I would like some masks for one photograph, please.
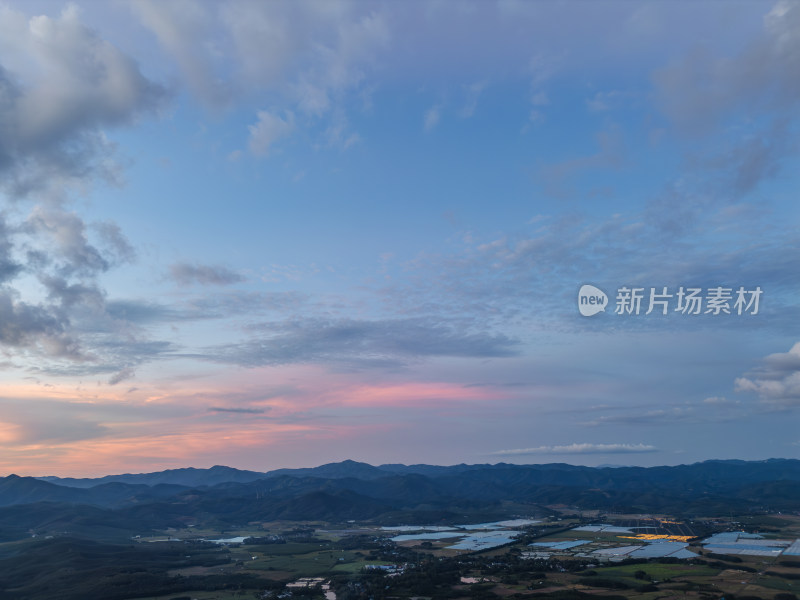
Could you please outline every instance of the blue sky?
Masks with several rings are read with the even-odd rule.
[[[219,464],[255,469],[307,466],[348,458],[370,462],[484,463],[675,464],[715,458],[798,457],[800,395],[798,194],[798,110],[800,102],[800,6],[791,2],[220,2],[143,0],[128,2],[5,2],[0,8],[0,443],[0,473],[87,475]],[[730,314],[684,314],[675,310],[679,288],[731,288]],[[672,293],[668,314],[615,314],[617,291],[624,286]],[[589,282],[608,294],[608,310],[587,318],[578,312],[578,289]],[[735,314],[737,289],[762,291],[757,314]]]

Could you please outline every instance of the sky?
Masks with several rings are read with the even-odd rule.
[[[800,458],[800,36],[800,2],[619,2],[482,0],[458,2],[99,0],[75,2],[0,1],[0,474],[91,476],[221,464],[260,471],[352,459],[376,464],[539,463],[669,465],[716,459]]]

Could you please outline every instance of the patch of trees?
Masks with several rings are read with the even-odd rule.
[[[578,580],[579,583],[590,587],[599,587],[609,589],[615,589],[622,590],[631,588],[631,586],[621,580],[610,578],[606,578],[594,576],[595,577],[583,577]]]
[[[15,555],[0,560],[0,596],[5,600],[49,600],[56,597],[62,600],[84,600],[88,598],[102,598],[106,600],[118,600],[199,590],[253,590],[261,588],[262,581],[250,575],[217,573],[205,576],[177,577],[168,575],[168,570],[193,566],[212,566],[228,564],[230,554],[218,548],[209,548],[204,545],[184,543],[135,545],[108,544],[81,539],[59,538],[27,544]]]
[[[550,600],[597,600],[598,595],[583,592],[576,590],[561,590],[548,593],[546,597]],[[602,595],[603,600],[627,600],[627,596],[615,595]]]
[[[249,537],[244,540],[242,544],[249,545],[266,545],[285,544],[287,540],[282,537],[278,536],[265,536],[257,537]]]
[[[714,553],[710,552],[705,554],[705,556],[712,559],[719,560],[736,563],[741,563],[742,559],[736,556]]]
[[[781,578],[796,580],[800,580],[800,573],[779,572],[775,571],[767,570],[766,574]]]

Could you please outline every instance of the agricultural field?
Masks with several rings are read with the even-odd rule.
[[[317,598],[322,599],[440,597],[465,598],[645,598],[760,598],[764,600],[790,600],[800,596],[800,557],[728,555],[707,551],[701,543],[709,535],[748,529],[764,538],[759,541],[793,539],[800,531],[800,518],[778,514],[730,518],[709,523],[690,523],[677,518],[626,515],[622,520],[606,515],[591,521],[577,518],[543,518],[524,523],[461,525],[457,531],[438,531],[446,526],[412,525],[384,528],[374,523],[353,524],[272,522],[249,525],[241,529],[188,528],[180,531],[166,530],[116,543],[67,538],[21,540],[0,544],[0,563],[6,588],[20,591],[8,599],[43,600],[59,589],[61,598],[97,597],[106,600],[232,600],[240,598]],[[504,545],[476,550],[451,548],[456,537],[474,534],[509,538]],[[687,554],[639,559],[629,548],[659,549],[678,547]],[[30,577],[36,560],[66,567],[53,572]]]

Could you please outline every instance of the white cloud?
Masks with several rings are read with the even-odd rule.
[[[529,62],[529,69],[531,73],[531,103],[532,107],[529,117],[531,123],[540,121],[544,119],[544,115],[540,108],[549,104],[548,94],[542,88],[556,72],[559,64],[557,60],[552,57],[540,53],[533,56]]]
[[[79,10],[70,5],[58,17],[38,16],[27,19],[23,13],[0,6],[0,167],[4,187],[17,197],[45,187],[61,195],[65,183],[84,183],[97,174],[116,179],[116,167],[109,158],[115,147],[104,137],[103,128],[129,123],[142,114],[156,111],[166,97],[166,88],[145,78],[134,61],[81,22]]]
[[[800,99],[800,83],[794,75],[800,67],[800,6],[794,2],[780,1],[764,18],[763,34],[760,39],[746,47],[735,57],[717,57],[700,48],[685,56],[682,61],[656,72],[655,77],[659,98],[665,111],[677,124],[691,130],[707,130],[722,119],[732,110],[740,106],[755,105],[779,110],[795,107]]]
[[[135,370],[131,368],[124,368],[109,378],[108,385],[113,386],[118,384],[124,381],[135,377]]]
[[[258,118],[257,122],[249,127],[250,136],[249,147],[252,153],[259,155],[266,155],[270,152],[270,147],[278,140],[290,134],[293,130],[295,126],[294,119],[294,115],[291,111],[286,111],[283,118],[267,111],[259,111],[257,114]]]
[[[138,0],[129,4],[144,26],[151,30],[168,54],[174,58],[187,85],[202,101],[211,106],[222,106],[232,99],[231,83],[225,80],[214,63],[215,38],[214,15],[209,13],[206,5],[190,0],[173,0],[169,2],[161,2],[154,0]]]
[[[531,104],[534,106],[544,106],[549,104],[549,100],[548,95],[544,92],[537,92],[531,96]]]
[[[736,378],[735,383],[736,390],[742,392],[754,392],[764,401],[769,403],[790,406],[800,406],[800,342],[797,342],[788,352],[771,354],[764,359],[760,367],[742,377]]]
[[[334,121],[333,126],[323,123],[322,136],[329,137],[329,129],[335,126],[351,95],[359,93],[369,73],[377,63],[380,51],[389,41],[389,29],[381,6],[347,2],[262,2],[206,3],[188,0],[165,3],[152,0],[142,0],[134,5],[134,11],[144,25],[154,33],[177,67],[188,87],[207,105],[220,106],[238,97],[266,98],[283,114],[296,113],[309,118],[302,121],[302,127],[313,128],[321,120]],[[267,131],[261,143],[251,140],[251,150],[262,155],[274,139],[270,131],[277,117],[271,115],[265,118]],[[340,147],[351,145],[359,139],[356,132],[347,132],[336,145]]]
[[[482,82],[477,82],[465,87],[466,91],[466,95],[465,104],[459,112],[459,115],[463,118],[469,118],[473,116],[477,107],[478,101],[481,94],[486,87],[486,81],[480,81]]]
[[[439,123],[441,110],[441,105],[435,105],[426,111],[424,118],[424,130],[427,132],[431,131]]]
[[[351,131],[348,119],[342,110],[337,109],[334,113],[330,120],[330,124],[325,131],[325,136],[327,140],[328,146],[345,150],[360,142],[362,138],[356,133]]]
[[[625,141],[619,128],[613,126],[605,130],[597,133],[595,137],[598,149],[594,154],[576,157],[542,166],[539,173],[547,193],[558,198],[568,197],[573,190],[566,183],[574,183],[584,172],[602,169],[620,169],[625,161]]]
[[[94,246],[89,243],[86,232],[86,225],[78,215],[58,209],[45,209],[38,207],[33,211],[26,224],[26,228],[36,235],[44,242],[44,247],[51,247],[60,263],[58,272],[70,274],[74,273],[83,274],[106,271],[110,266],[108,259]]]
[[[196,284],[207,285],[229,285],[243,281],[245,279],[240,274],[233,270],[221,265],[206,265],[183,263],[177,263],[170,266],[170,274],[174,281],[180,285],[185,286]]]
[[[221,20],[235,48],[235,58],[241,69],[242,84],[251,89],[272,89],[289,84],[297,94],[295,100],[302,105],[307,102],[309,108],[327,110],[329,97],[358,84],[364,78],[364,68],[375,61],[377,50],[388,42],[389,30],[384,16],[372,5],[369,12],[362,11],[360,4],[345,2],[328,3],[310,2],[276,3],[268,2],[237,2],[219,5]]]
[[[575,443],[566,445],[542,446],[531,448],[503,450],[492,453],[492,455],[499,456],[509,456],[539,454],[612,454],[635,453],[643,453],[656,452],[657,448],[651,445],[639,444],[604,444],[582,443]]]
[[[666,67],[655,71],[653,75],[658,106],[677,128],[695,141],[691,162],[716,172],[716,177],[726,186],[725,195],[743,195],[753,191],[763,181],[775,178],[788,158],[798,152],[798,146],[794,141],[800,100],[800,79],[795,75],[800,69],[800,3],[781,1],[764,17],[761,35],[733,56],[715,54],[706,46],[698,46]]]
[[[86,372],[110,372],[128,364],[137,364],[140,358],[122,359],[122,355],[136,350],[141,340],[118,323],[114,323],[106,311],[106,294],[98,279],[114,265],[133,260],[135,252],[118,226],[110,221],[88,223],[67,205],[75,196],[85,194],[99,178],[119,184],[122,167],[114,159],[116,147],[105,134],[110,129],[133,124],[142,116],[156,114],[168,98],[168,89],[144,76],[134,60],[83,22],[81,12],[72,4],[56,16],[37,15],[29,18],[22,12],[0,5],[0,196],[6,203],[0,226],[0,279],[4,284],[0,294],[0,349],[10,348],[23,360],[31,359],[36,369],[82,369]]]
[[[250,326],[250,330],[258,335],[247,342],[212,347],[197,357],[216,362],[252,366],[312,363],[339,365],[360,368],[397,368],[425,358],[442,357],[465,357],[496,358],[511,357],[517,354],[518,341],[505,335],[495,335],[482,331],[465,330],[463,323],[454,323],[444,319],[390,319],[369,321],[350,319],[336,320],[317,318],[282,321]]]
[[[729,400],[725,397],[720,397],[716,396],[714,397],[708,397],[703,400],[703,404],[716,405],[721,405],[738,404],[738,402]]]
[[[593,112],[603,112],[611,110],[617,106],[621,100],[625,98],[627,94],[617,90],[613,90],[606,92],[597,92],[592,98],[587,100],[586,103],[588,109]]]

